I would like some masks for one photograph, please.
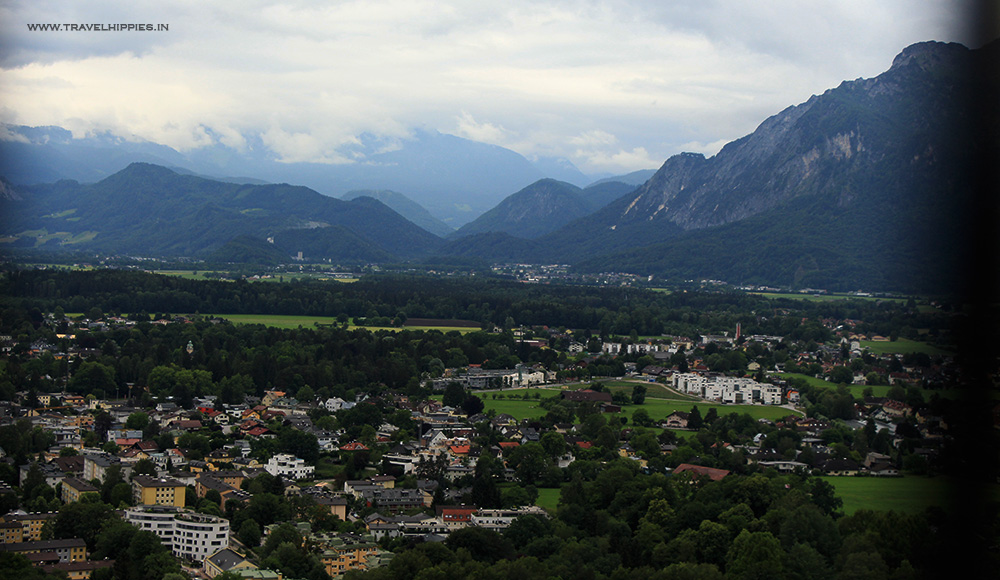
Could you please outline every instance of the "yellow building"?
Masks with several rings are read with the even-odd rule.
[[[241,554],[229,548],[223,548],[211,556],[205,559],[203,568],[206,574],[209,578],[213,578],[221,573],[229,571],[237,573],[243,570],[253,570],[258,569],[256,565],[249,561]]]
[[[42,528],[47,521],[57,516],[57,512],[45,512],[43,513],[29,513],[25,514],[9,513],[0,517],[0,522],[7,523],[14,522],[19,523],[22,527],[22,542],[32,542],[41,540],[41,534]]]
[[[13,543],[19,543],[23,541],[23,526],[18,522],[4,522],[0,524],[0,543],[6,544]]]
[[[133,497],[136,505],[160,505],[178,507],[185,507],[185,500],[186,486],[179,481],[169,478],[158,478],[142,475],[132,477]]]
[[[69,503],[78,501],[83,493],[88,493],[99,492],[100,490],[88,482],[74,477],[67,477],[63,479],[61,489],[61,498],[64,503]]]

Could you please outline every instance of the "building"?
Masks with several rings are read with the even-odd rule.
[[[41,532],[42,528],[47,521],[58,516],[57,512],[20,513],[12,512],[0,517],[0,522],[7,523],[15,522],[21,525],[22,529],[22,542],[32,542],[41,540]]]
[[[175,507],[161,506],[140,506],[127,509],[124,517],[127,521],[143,530],[151,531],[159,537],[165,546],[169,547],[175,556],[193,561],[201,561],[229,546],[229,523],[226,519],[210,515],[197,513]]]
[[[91,493],[100,491],[99,489],[88,482],[75,477],[67,477],[62,481],[61,494],[61,500],[65,503],[69,503],[78,501],[83,493]]]
[[[185,484],[171,478],[156,478],[143,475],[132,478],[133,498],[136,505],[158,505],[178,507],[185,507]]]
[[[378,566],[377,565],[380,548],[370,536],[359,536],[355,534],[322,534],[310,536],[310,541],[323,549],[320,558],[328,575],[335,578],[339,577],[348,570],[364,570]]]
[[[87,549],[84,540],[78,538],[68,539],[37,541],[30,541],[0,545],[0,551],[17,553],[27,556],[34,554],[56,553],[60,563],[85,561],[87,557]]]
[[[310,465],[306,465],[305,460],[301,459],[289,454],[277,454],[272,456],[264,468],[269,473],[274,476],[279,476],[295,480],[309,478],[313,476],[315,467]]]
[[[86,454],[84,458],[83,480],[90,481],[96,479],[102,482],[104,481],[108,469],[115,465],[120,465],[120,460],[116,457],[109,455]]]
[[[15,543],[19,543],[23,541],[23,526],[18,522],[2,522],[0,525],[0,543],[4,544]]]
[[[219,550],[204,560],[203,570],[211,579],[224,572],[230,571],[238,573],[244,570],[256,570],[258,567],[248,560],[241,554],[227,547]]]
[[[728,403],[780,405],[782,401],[782,390],[780,386],[764,383],[759,383],[753,379],[710,374],[706,375],[691,373],[676,373],[672,379],[674,388],[681,392],[698,396],[705,399],[716,400]]]

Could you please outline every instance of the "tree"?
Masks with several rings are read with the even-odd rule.
[[[548,431],[540,437],[539,442],[549,457],[554,458],[561,456],[566,452],[566,442],[563,435],[554,431]]]
[[[509,455],[507,461],[508,465],[512,466],[519,481],[525,485],[533,485],[543,472],[547,464],[546,454],[542,445],[538,443],[530,442],[515,448]]]
[[[727,577],[742,580],[767,580],[780,576],[783,569],[783,551],[779,541],[769,532],[751,532],[744,529],[734,540],[726,555],[727,563]]]
[[[645,409],[641,408],[635,411],[632,416],[632,423],[637,426],[642,427],[646,427],[651,426],[653,422],[648,412]]]
[[[633,404],[640,405],[644,403],[646,397],[647,391],[646,385],[642,384],[637,384],[632,388],[631,400]]]
[[[466,416],[471,416],[482,412],[485,407],[484,402],[479,397],[470,394],[463,400],[461,407]]]
[[[689,413],[687,425],[689,429],[697,430],[703,428],[703,420],[700,411],[697,406],[694,406]]]
[[[136,412],[129,415],[126,421],[125,428],[131,430],[144,430],[149,423],[149,417],[146,413],[139,411],[141,412]]]
[[[442,405],[455,408],[460,406],[464,401],[466,396],[464,387],[459,382],[451,382],[446,386],[442,401]]]

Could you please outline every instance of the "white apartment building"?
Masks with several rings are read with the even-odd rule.
[[[752,379],[740,377],[730,377],[719,375],[702,375],[691,373],[678,373],[673,375],[673,384],[674,388],[684,393],[696,395],[706,399],[720,401],[728,403],[753,404],[780,405],[782,401],[782,388],[775,385],[757,382]]]
[[[126,509],[125,520],[141,529],[154,532],[176,557],[201,562],[219,550],[229,546],[229,521],[223,518],[165,506],[139,506]]]
[[[308,478],[313,476],[315,467],[310,465],[306,465],[305,460],[301,459],[289,454],[277,454],[272,456],[264,468],[268,473],[274,476],[280,476],[290,479],[295,480]]]

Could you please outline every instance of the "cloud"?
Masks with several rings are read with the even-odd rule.
[[[661,166],[664,160],[652,157],[642,146],[628,150],[621,150],[611,153],[596,151],[598,152],[577,151],[576,155],[584,160],[586,166],[592,170],[611,172],[617,172],[621,171],[628,172],[643,169],[655,168]]]
[[[486,122],[478,123],[471,114],[466,111],[462,111],[461,115],[457,119],[457,127],[455,134],[468,139],[486,143],[499,145],[509,140],[509,132],[502,127]]]
[[[41,0],[0,4],[0,121],[30,125],[59,125],[79,131],[107,130],[185,149],[218,142],[242,148],[250,135],[265,135],[282,159],[351,160],[347,145],[364,133],[399,140],[418,126],[508,147],[528,156],[567,157],[586,172],[627,170],[645,158],[653,168],[671,155],[703,143],[704,152],[751,132],[764,118],[848,79],[879,74],[908,43],[930,39],[962,40],[951,2],[945,0],[813,3],[776,0],[767,3],[663,2],[656,0],[566,0],[542,3],[525,0],[478,4],[455,0],[356,0],[318,5],[304,0],[178,0],[155,2]],[[30,32],[27,23],[169,23],[168,32]]]

